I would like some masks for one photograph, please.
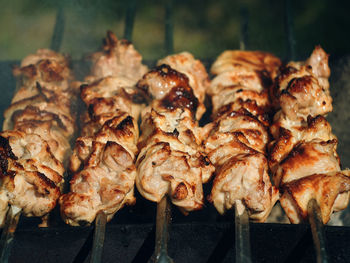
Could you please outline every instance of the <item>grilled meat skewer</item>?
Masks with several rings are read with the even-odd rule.
[[[202,137],[196,118],[200,118],[203,113],[204,92],[208,82],[208,76],[203,65],[188,53],[175,54],[159,61],[171,64],[170,65],[162,64],[144,75],[137,85],[140,90],[144,92],[146,97],[154,100],[142,113],[142,120],[141,127],[142,133],[138,144],[140,151],[137,161],[138,174],[136,180],[136,184],[139,191],[144,197],[151,201],[158,202],[167,194],[173,203],[186,213],[190,211],[200,209],[203,205],[203,196],[202,183],[208,181],[213,171],[213,167],[203,152],[201,145]],[[193,87],[190,86],[191,78]]]
[[[74,174],[70,184],[70,192],[60,197],[61,213],[65,222],[72,225],[81,225],[93,222],[98,212],[103,211],[107,216],[107,221],[111,220],[116,212],[126,204],[131,204],[135,203],[134,190],[134,183],[136,175],[136,168],[134,163],[138,150],[136,146],[139,134],[137,120],[142,106],[134,103],[132,98],[136,95],[134,86],[140,77],[146,72],[147,67],[141,64],[142,57],[134,48],[132,44],[125,40],[118,40],[113,33],[108,32],[102,52],[97,52],[91,56],[93,61],[92,76],[88,76],[85,83],[80,86],[80,96],[87,108],[82,117],[82,126],[81,137],[77,138],[74,150],[70,160],[70,171]]]
[[[332,212],[344,209],[349,202],[350,184],[349,170],[341,171],[339,158],[336,149],[338,141],[334,134],[332,134],[330,125],[323,116],[332,111],[332,99],[330,95],[328,78],[330,74],[330,70],[328,66],[328,56],[321,47],[316,47],[308,60],[304,62],[292,62],[281,68],[271,92],[274,99],[274,104],[278,111],[274,117],[274,123],[271,127],[271,132],[275,140],[271,142],[269,162],[275,184],[281,191],[280,202],[288,217],[292,223],[299,223],[308,219],[308,204],[311,199],[315,199],[320,207],[323,223],[328,223]]]
[[[72,79],[67,58],[51,50],[41,49],[36,54],[30,55],[22,60],[21,67],[14,67],[14,74],[18,79],[19,86],[10,106],[4,113],[5,117],[3,127],[4,131],[0,133],[1,176],[0,201],[0,221],[2,225],[9,206],[15,206],[20,209],[25,216],[34,216],[41,217],[46,215],[55,207],[57,200],[61,193],[64,180],[64,166],[70,154],[70,140],[73,136],[75,129],[74,105],[76,91],[70,83]]]
[[[268,131],[270,106],[268,91],[281,60],[268,53],[247,51],[224,51],[214,63],[211,70],[216,76],[212,81],[208,94],[212,98],[213,110],[213,122],[205,127],[207,134],[204,145],[209,158],[216,168],[215,177],[212,190],[209,198],[221,214],[236,205],[238,211],[241,215],[246,208],[250,219],[257,221],[264,221],[267,217],[278,198],[278,190],[271,184],[268,172],[268,165],[266,155],[266,148],[269,138]]]

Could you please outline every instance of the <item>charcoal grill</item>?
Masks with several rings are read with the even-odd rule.
[[[203,210],[194,212],[185,217],[177,209],[173,209],[170,239],[168,243],[168,252],[175,262],[234,262],[235,256],[235,244],[234,213],[230,212],[223,216],[219,215],[211,205],[207,204]],[[93,240],[93,226],[79,227],[71,227],[63,223],[56,208],[51,226],[47,228],[38,228],[39,218],[21,218],[17,230],[9,262],[89,262]],[[103,262],[148,262],[154,250],[156,204],[145,200],[136,192],[137,204],[133,207],[126,207],[119,211],[111,222],[107,224],[105,242],[103,250]],[[309,224],[294,225],[275,223],[250,223],[250,239],[253,262],[316,262],[316,255]],[[330,262],[348,262],[350,257],[350,226],[325,226],[325,234]],[[1,113],[9,105],[16,84],[11,72],[11,66],[19,61],[0,61],[0,79],[2,84]],[[287,49],[287,58],[296,58],[291,2],[286,0],[284,12]],[[165,30],[164,47],[167,53],[171,53],[173,49],[173,0],[167,0],[165,4]],[[63,7],[59,5],[51,42],[51,49],[59,50],[65,24]],[[131,41],[134,20],[137,4],[137,0],[130,0],[126,15],[124,37]],[[247,9],[242,8],[240,12],[241,27],[240,36],[240,48],[246,46],[248,42],[248,26],[249,18]],[[89,71],[89,65],[84,60],[73,60],[73,69],[78,79],[82,79]],[[203,190],[207,194],[210,190],[210,185],[205,185]],[[213,58],[207,58],[205,65],[209,66]],[[148,66],[153,66],[155,61],[147,61]],[[338,76],[330,80],[335,82]]]

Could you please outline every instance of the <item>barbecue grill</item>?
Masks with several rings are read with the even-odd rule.
[[[233,262],[236,257],[235,240],[234,213],[230,212],[221,217],[209,203],[203,210],[194,212],[187,216],[182,215],[176,208],[172,210],[172,221],[168,244],[168,253],[175,262]],[[71,227],[64,224],[60,218],[58,210],[55,209],[50,228],[38,228],[39,218],[21,218],[17,228],[10,256],[8,262],[89,262],[93,243],[93,234],[94,226],[78,227]],[[135,206],[125,208],[119,211],[111,222],[106,225],[106,232],[103,250],[103,262],[147,262],[153,254],[156,231],[154,223],[156,219],[156,204],[149,202],[136,193],[137,202]],[[250,246],[253,262],[309,262],[316,261],[316,254],[310,226],[306,224],[294,225],[282,224],[275,219],[272,223],[250,223]],[[327,244],[328,259],[332,262],[347,262],[350,257],[350,251],[347,246],[350,242],[350,220],[346,220],[347,213],[343,211],[342,220],[334,221],[338,226],[325,226],[325,240]],[[340,140],[339,153],[342,161],[345,166],[350,164],[350,155],[346,149],[349,142],[346,132],[341,130],[344,124],[337,123],[345,108],[337,106],[337,101],[341,102],[340,85],[344,85],[343,67],[338,67],[334,72],[332,65],[344,65],[344,59],[331,60],[332,75],[331,84],[334,100],[335,110],[330,119],[334,131]],[[0,61],[0,79],[3,84],[3,95],[1,99],[1,113],[9,105],[16,84],[11,72],[11,66],[18,61]],[[295,36],[293,32],[293,10],[291,1],[286,0],[284,5],[285,9],[280,11],[284,14],[285,37],[287,50],[285,57],[291,59],[297,58]],[[174,28],[176,24],[173,17],[175,1],[165,1],[164,7],[165,21],[164,47],[165,53],[172,53],[174,48]],[[57,9],[56,21],[52,32],[50,48],[56,50],[60,48],[65,28],[65,15],[64,6],[60,5]],[[249,11],[242,6],[239,12],[240,26],[240,48],[249,48]],[[130,0],[125,17],[124,38],[131,40],[137,5],[137,0]],[[82,78],[89,72],[89,65],[83,60],[73,60],[73,69],[78,80]],[[211,185],[204,185],[205,196],[209,193]],[[205,61],[208,67],[213,58],[208,56]],[[148,66],[153,66],[155,61],[147,61]]]

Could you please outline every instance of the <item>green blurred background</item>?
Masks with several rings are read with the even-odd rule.
[[[65,26],[61,51],[71,54],[74,59],[80,58],[84,55],[98,49],[107,29],[114,31],[118,37],[123,37],[126,11],[130,1],[100,0],[51,1],[47,0],[18,0],[10,1],[0,0],[0,61],[9,60],[18,60],[42,47],[49,47],[56,18],[58,4],[64,8]],[[284,24],[285,15],[284,10],[285,1],[276,0],[218,1],[173,0],[174,26],[174,52],[188,50],[200,58],[214,58],[225,49],[235,49],[239,47],[241,9],[245,8],[247,12],[248,30],[247,48],[252,49],[258,49],[270,51],[283,58],[287,54],[286,36]],[[300,0],[294,1],[290,0],[294,22],[294,31],[296,43],[296,54],[299,59],[307,56],[315,45],[320,44],[334,57],[347,55],[350,51],[348,37],[350,1],[312,0],[304,1]],[[164,42],[164,33],[165,1],[144,1],[138,0],[132,41],[146,60],[155,60],[165,55]]]

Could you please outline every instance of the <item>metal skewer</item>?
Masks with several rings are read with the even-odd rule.
[[[153,263],[173,263],[173,260],[168,256],[167,249],[167,244],[169,236],[169,226],[171,219],[171,205],[167,195],[165,195],[157,205],[156,226],[155,249],[154,253],[148,262]],[[164,46],[167,54],[171,54],[174,50],[173,39],[173,0],[167,0],[165,3],[165,37]]]
[[[323,222],[322,220],[320,207],[314,198],[308,202],[307,210],[308,208],[308,218],[310,225],[311,229],[316,253],[317,261],[319,263],[325,263],[329,262],[326,247],[326,241]],[[287,42],[288,52],[287,56],[290,61],[290,59],[294,60],[296,53],[295,49],[296,43],[294,35],[293,24],[292,8],[290,0],[285,0],[285,30],[287,34]]]
[[[93,263],[98,263],[102,262],[102,256],[103,248],[105,237],[105,233],[107,218],[106,214],[102,211],[98,211],[95,221],[95,225],[93,242],[91,258],[90,262]]]
[[[92,250],[91,259],[90,263],[98,263],[102,262],[102,255],[104,242],[105,238],[105,234],[107,219],[107,215],[103,211],[99,211],[96,216],[94,233]],[[126,14],[124,33],[124,38],[130,41],[132,40],[132,36],[134,21],[134,16],[135,18],[137,0],[130,0],[129,3]]]
[[[11,249],[13,244],[14,236],[18,223],[21,213],[21,209],[11,205],[7,213],[5,221],[5,225],[1,235],[0,244],[0,252],[1,250],[0,261],[2,263],[7,263],[9,258]]]
[[[243,213],[239,214],[239,209],[237,203],[235,206],[235,255],[236,261],[234,262],[243,262],[247,263],[252,262],[251,257],[250,240],[249,223],[249,219],[248,214],[245,208],[244,207]]]
[[[167,196],[164,196],[161,200],[157,205],[156,229],[155,248],[154,253],[149,262],[152,263],[173,263],[173,261],[168,255],[167,250],[168,234],[169,224],[171,220],[171,206]]]
[[[321,216],[321,212],[320,208],[315,199],[311,199],[308,204],[308,218],[310,223],[313,239],[316,252],[317,262],[320,263],[325,263],[329,262],[328,259],[327,251],[326,246],[326,241],[324,227]]]
[[[134,22],[134,19],[136,11],[137,0],[130,0],[128,4],[125,21],[124,36],[124,38],[130,41],[132,41],[132,34]]]
[[[296,53],[295,49],[296,43],[294,35],[293,25],[293,21],[292,6],[290,0],[285,0],[284,3],[285,23],[284,23],[287,36],[287,49],[288,47],[287,54],[287,58],[290,60],[294,60],[296,55]]]
[[[55,24],[50,46],[50,50],[51,49],[55,51],[58,52],[61,46],[63,39],[64,29],[65,25],[64,12],[62,3],[59,0],[58,5],[58,7]]]
[[[252,262],[251,257],[250,240],[249,221],[249,217],[244,205],[240,201],[236,201],[235,206],[235,262],[241,263],[248,263]],[[240,50],[244,50],[247,48],[248,32],[248,11],[246,8],[242,8],[240,14],[241,12],[241,19],[240,42]]]
[[[165,4],[165,44],[165,50],[167,55],[170,54],[172,54],[174,51],[173,35],[174,35],[173,16],[173,0],[167,0]]]

